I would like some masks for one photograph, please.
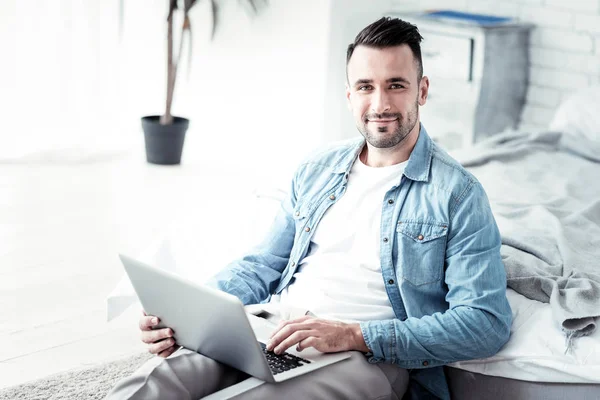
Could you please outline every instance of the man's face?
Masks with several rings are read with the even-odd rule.
[[[418,69],[413,56],[412,51],[408,45],[404,45],[380,49],[359,45],[355,49],[347,67],[348,81],[346,89],[348,104],[354,116],[357,127],[370,145],[377,148],[388,148],[396,146],[404,140],[417,124],[419,120],[418,106],[425,104],[429,82],[427,77],[423,77],[419,85],[418,80]]]

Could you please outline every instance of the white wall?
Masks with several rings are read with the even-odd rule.
[[[530,53],[530,81],[526,102],[521,119],[520,129],[542,129],[547,127],[559,102],[578,88],[600,83],[600,0],[417,0],[393,0],[392,8],[397,11],[432,9],[453,9],[461,11],[476,12],[514,17],[537,25],[531,34]]]
[[[175,111],[193,119],[187,156],[209,158],[221,163],[230,162],[240,165],[245,162],[277,169],[293,169],[306,152],[323,141],[323,129],[329,10],[329,3],[321,0],[295,1],[271,1],[269,7],[256,18],[250,18],[238,6],[237,0],[226,2],[222,27],[213,43],[209,43],[206,35],[196,43],[192,74],[188,82],[183,78],[178,89]],[[208,27],[208,9],[199,7],[194,14],[196,25]]]
[[[537,25],[531,36],[531,81],[521,127],[545,127],[559,101],[578,87],[587,86],[600,80],[600,0],[581,0],[566,2],[559,0],[336,0],[273,0],[260,16],[251,19],[239,6],[237,0],[226,0],[223,6],[223,23],[213,43],[207,38],[210,30],[208,3],[203,2],[193,10],[194,52],[189,80],[184,69],[180,77],[173,111],[192,120],[184,154],[184,163],[194,163],[209,160],[241,165],[246,162],[287,171],[312,148],[323,142],[358,135],[344,99],[345,49],[361,28],[391,10],[400,11],[431,8],[445,8],[514,16]],[[0,63],[0,114],[4,123],[0,135],[0,159],[51,149],[71,149],[84,155],[102,149],[140,149],[143,144],[139,118],[144,115],[162,113],[165,93],[165,14],[167,0],[126,0],[124,36],[118,41],[118,2],[79,2],[74,0],[32,1],[5,0],[0,3],[0,42],[4,62]]]
[[[0,47],[2,51],[2,61],[0,65],[0,112],[3,127],[0,131],[0,159],[24,154],[32,150],[58,148],[104,141],[109,137],[117,134],[118,124],[106,124],[96,116],[110,114],[112,121],[121,118],[122,103],[116,94],[123,76],[119,73],[117,39],[117,11],[116,2],[108,2],[100,7],[100,2],[78,2],[69,0],[45,1],[41,0],[33,1],[3,0],[0,4]]]
[[[118,35],[118,1],[102,2],[81,2],[73,0],[33,1],[3,0],[0,5],[0,46],[3,50],[3,61],[0,65],[0,108],[4,125],[0,133],[0,160],[53,149],[92,153],[104,149],[140,149],[143,144],[139,118],[144,115],[163,113],[165,90],[166,12],[168,0],[126,0],[124,34],[120,41]],[[246,162],[273,167],[294,163],[323,139],[325,88],[330,12],[329,0],[272,0],[259,16],[251,18],[236,0],[222,1],[222,24],[213,43],[209,41],[210,11],[205,0],[191,11],[194,34],[193,57],[189,79],[184,65],[177,85],[173,113],[192,119],[184,153],[184,163],[191,164],[208,160],[214,164],[242,165]],[[55,158],[66,155],[58,151]]]

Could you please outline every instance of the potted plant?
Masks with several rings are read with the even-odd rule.
[[[144,133],[147,162],[155,164],[168,165],[180,164],[185,135],[189,125],[188,119],[172,115],[172,106],[179,65],[183,51],[184,38],[187,36],[188,45],[191,46],[191,24],[189,13],[193,6],[203,0],[167,0],[168,4],[167,29],[167,82],[166,105],[164,114],[159,116],[155,115],[142,117],[142,126]],[[211,39],[213,38],[220,20],[219,15],[219,0],[205,0],[210,2],[212,13],[212,28]],[[178,30],[181,31],[177,55],[174,52],[174,33],[175,27],[174,17],[177,12],[183,13],[182,23]],[[239,2],[248,5],[247,9],[257,13],[261,4],[267,4],[269,0],[239,0]],[[123,0],[121,0],[121,18],[123,7]]]

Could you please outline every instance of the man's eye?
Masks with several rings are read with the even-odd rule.
[[[370,85],[363,85],[358,88],[359,91],[364,91],[372,89]]]
[[[400,89],[404,88],[404,86],[400,84],[392,84],[390,87],[393,89]]]

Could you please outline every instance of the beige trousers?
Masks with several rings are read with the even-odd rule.
[[[280,383],[264,383],[252,388],[247,389],[251,381],[258,381],[242,372],[187,349],[180,349],[166,359],[156,357],[148,361],[130,376],[120,380],[108,395],[106,399],[184,399],[195,400],[211,395],[211,399],[232,398],[242,400],[261,400],[276,399],[295,400],[324,399],[328,400],[339,399],[373,400],[386,399],[400,400],[407,389],[409,377],[405,369],[389,364],[370,364],[361,352],[353,352],[350,358],[342,361]],[[273,321],[280,318],[275,316]]]

